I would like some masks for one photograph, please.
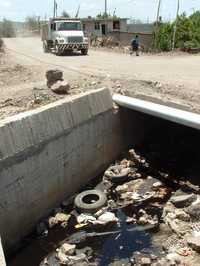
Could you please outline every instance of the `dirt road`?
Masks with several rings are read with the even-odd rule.
[[[109,87],[112,91],[121,90],[128,95],[141,98],[148,98],[169,105],[177,105],[188,110],[200,113],[200,106],[199,102],[200,92],[200,77],[199,73],[200,55],[190,55],[181,53],[156,55],[142,55],[138,57],[106,51],[96,50],[89,50],[89,56],[84,56],[76,54],[67,56],[56,56],[52,54],[45,54],[42,49],[42,44],[39,38],[34,38],[24,38],[4,39],[6,47],[6,56],[4,60],[0,60],[0,117],[4,117],[11,114],[29,109],[30,104],[35,96],[34,86],[41,88],[41,84],[45,85],[45,73],[47,69],[58,68],[63,70],[65,79],[71,83],[75,89],[71,93],[80,93],[80,91],[102,87]],[[42,104],[58,99],[43,88],[42,97],[46,99]],[[32,109],[38,106],[31,106]],[[11,99],[15,99],[14,103]]]
[[[140,57],[130,57],[132,56],[107,52],[97,51],[90,51],[89,56],[65,56],[57,57],[51,54],[44,54],[42,50],[42,45],[39,38],[17,38],[15,39],[6,39],[5,42],[7,47],[13,51],[11,52],[20,64],[59,66],[70,70],[88,74],[88,73],[102,75],[110,74],[114,78],[129,78],[143,80],[159,81],[165,83],[170,83],[180,85],[185,85],[192,88],[196,88],[200,87],[200,77],[199,72],[200,56],[187,55],[161,56],[156,56],[152,55],[150,56],[144,55]]]

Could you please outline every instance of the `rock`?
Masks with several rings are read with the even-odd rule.
[[[143,266],[150,266],[151,264],[151,259],[147,257],[142,257],[140,261],[140,264]]]
[[[66,255],[73,255],[74,254],[76,249],[76,245],[72,245],[67,243],[64,243],[61,247],[61,252],[65,254]]]
[[[59,261],[61,264],[67,264],[69,261],[68,256],[64,254],[61,250],[59,250],[56,256],[56,257]]]
[[[76,250],[76,255],[83,254],[85,254],[89,260],[92,259],[93,255],[93,249],[90,247],[86,247],[81,249]]]
[[[50,217],[48,220],[48,225],[50,229],[57,225],[58,223],[57,219],[54,217]]]
[[[163,186],[162,182],[158,182],[160,181],[153,183],[153,186],[152,184],[153,189],[157,190],[158,189],[162,187],[163,187]]]
[[[197,252],[200,253],[200,236],[191,236],[187,238],[187,242],[190,247]]]
[[[191,194],[187,195],[173,196],[172,196],[170,200],[177,208],[184,208],[190,206],[193,202],[197,200],[197,195],[193,194]]]
[[[49,88],[58,81],[62,81],[63,79],[63,72],[59,70],[55,69],[56,70],[50,70],[46,72],[47,84],[47,85]]]
[[[195,204],[197,205],[192,205],[185,209],[185,212],[190,215],[192,219],[197,219],[195,220],[199,221],[200,213],[200,204]]]
[[[74,264],[88,262],[87,256],[83,253],[79,254],[75,256],[68,256],[69,261],[68,264],[68,265],[72,265]]]
[[[57,219],[57,223],[59,223],[68,222],[71,216],[72,215],[68,215],[63,213],[57,213],[55,216],[56,221]]]
[[[55,83],[51,86],[51,90],[55,93],[58,94],[69,94],[70,86],[68,82],[63,81],[59,81]]]

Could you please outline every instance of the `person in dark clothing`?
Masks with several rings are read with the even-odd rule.
[[[132,49],[131,53],[132,55],[135,51],[136,52],[136,56],[139,56],[139,37],[137,34],[133,40],[132,38],[131,45]]]

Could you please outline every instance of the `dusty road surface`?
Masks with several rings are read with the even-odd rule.
[[[91,49],[88,56],[82,56],[77,54],[62,56],[56,56],[52,54],[45,54],[42,49],[42,44],[39,38],[12,38],[4,40],[6,47],[6,57],[1,65],[0,74],[1,81],[0,84],[1,93],[0,98],[0,103],[6,101],[6,107],[10,104],[8,100],[17,98],[24,99],[28,97],[25,101],[27,104],[27,99],[31,100],[34,94],[33,87],[41,87],[41,84],[45,84],[45,73],[47,69],[58,68],[64,71],[64,77],[73,84],[75,93],[93,88],[108,87],[113,91],[123,91],[125,94],[141,98],[148,98],[171,105],[172,103],[195,112],[200,112],[199,95],[200,97],[200,77],[199,73],[200,55],[177,54],[145,55],[138,57],[122,54]],[[14,68],[15,75],[17,70],[18,75],[14,78],[11,70],[7,71],[1,71],[7,63],[7,68]],[[12,114],[1,111],[1,103],[0,106],[0,117]],[[25,106],[17,111],[27,110]],[[15,108],[11,107],[12,111],[15,112]]]

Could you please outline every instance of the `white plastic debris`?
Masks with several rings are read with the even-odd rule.
[[[92,223],[96,221],[96,218],[95,217],[91,215],[82,214],[78,216],[77,219],[78,224],[83,224]]]
[[[112,222],[114,223],[119,221],[117,217],[116,217],[114,213],[109,212],[105,212],[105,213],[100,216],[99,215],[98,221],[104,224],[106,224]]]

